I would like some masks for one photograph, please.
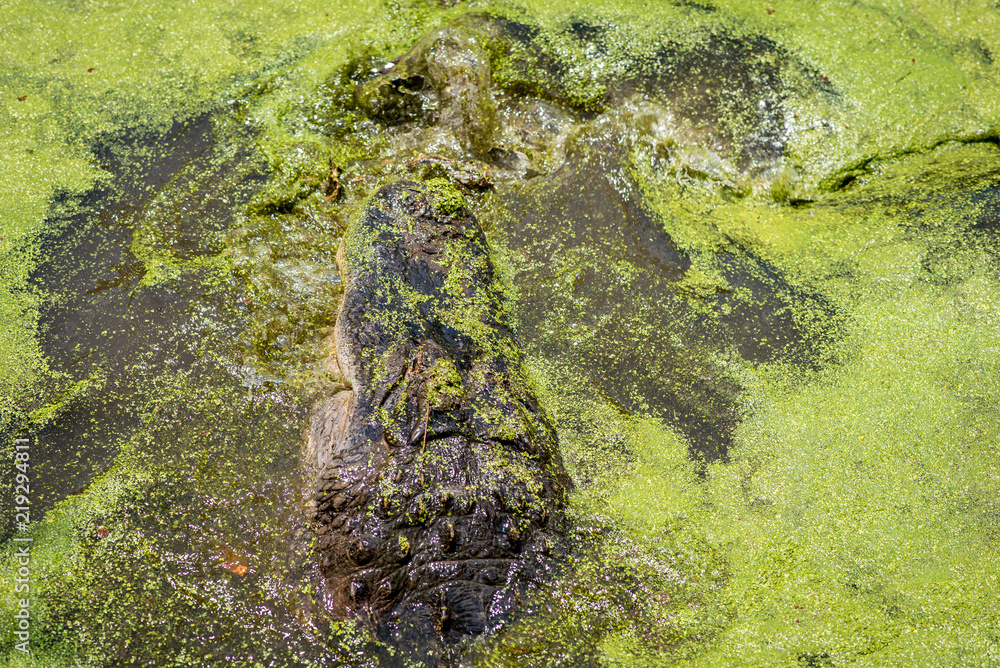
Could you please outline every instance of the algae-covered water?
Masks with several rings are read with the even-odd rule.
[[[554,2],[502,3],[10,3],[0,10],[0,174],[0,418],[5,456],[0,593],[0,656],[11,666],[376,666],[1000,666],[1000,305],[1000,72],[1000,10],[990,2]],[[313,553],[302,438],[313,403],[340,387],[328,343],[341,289],[334,256],[350,218],[380,184],[421,175],[421,155],[485,167],[493,186],[465,189],[465,203],[481,221],[514,304],[517,336],[572,478],[570,556],[499,633],[455,646],[386,646],[361,624],[329,618]],[[390,105],[376,97],[390,80]]]

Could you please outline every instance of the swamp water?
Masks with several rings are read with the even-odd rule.
[[[601,3],[463,4],[412,2],[335,7],[322,4],[12,4],[3,9],[0,143],[3,147],[0,415],[6,452],[0,656],[15,666],[95,665],[842,666],[1000,666],[999,308],[992,297],[1000,281],[1000,82],[992,59],[1000,46],[1000,11],[990,3]],[[516,308],[517,333],[571,475],[571,557],[502,632],[457,647],[381,645],[360,625],[328,619],[312,554],[302,438],[312,403],[340,386],[324,362],[340,289],[334,257],[340,235],[365,198],[390,179],[440,175],[468,182],[451,158],[489,171],[493,186],[465,189],[465,200],[485,228]],[[30,655],[15,649],[19,541],[30,537]],[[31,523],[16,524],[15,438],[28,445]]]

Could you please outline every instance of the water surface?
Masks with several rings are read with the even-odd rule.
[[[531,143],[532,174],[500,174],[495,188],[466,197],[487,231],[517,308],[518,336],[574,477],[572,559],[504,632],[461,647],[385,647],[357,625],[329,619],[311,554],[301,438],[311,404],[338,385],[324,362],[340,289],[333,254],[352,213],[379,184],[405,174],[408,160],[446,135],[365,121],[344,97],[354,82],[376,75],[431,29],[488,5],[417,2],[350,6],[259,3],[252,10],[211,3],[18,3],[4,11],[0,119],[5,189],[0,195],[1,314],[0,419],[10,453],[16,436],[31,442],[31,527],[13,524],[13,467],[4,472],[5,535],[31,536],[31,656],[16,651],[6,634],[0,650],[11,665],[542,665],[987,666],[1000,664],[998,394],[1000,312],[993,298],[1000,278],[997,50],[1000,16],[990,3],[734,3],[494,5],[552,85],[504,69],[497,148]],[[14,543],[3,551],[4,618],[14,618]]]

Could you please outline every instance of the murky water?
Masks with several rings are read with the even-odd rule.
[[[68,494],[80,492],[93,477],[111,465],[120,447],[138,427],[138,413],[147,396],[145,386],[160,373],[192,367],[200,333],[220,319],[215,314],[224,294],[215,295],[207,304],[196,304],[205,287],[193,280],[179,281],[176,286],[148,289],[142,284],[149,268],[132,252],[135,227],[158,216],[164,193],[202,185],[177,206],[182,212],[172,238],[164,239],[166,250],[182,257],[212,253],[210,237],[227,228],[235,213],[232,206],[247,198],[239,187],[229,194],[234,201],[224,204],[206,192],[204,182],[215,182],[210,157],[212,141],[210,125],[205,117],[173,127],[164,137],[125,135],[96,153],[103,169],[113,175],[113,183],[86,196],[80,204],[81,211],[44,238],[42,252],[48,259],[33,273],[33,283],[41,290],[59,297],[46,303],[39,326],[43,350],[52,368],[79,382],[90,381],[90,389],[37,432],[33,459],[36,475],[47,481],[34,498],[34,510],[39,515]],[[136,158],[140,148],[156,150],[155,159]],[[196,228],[184,230],[183,222]]]
[[[1000,311],[993,298],[1000,280],[998,123],[1000,16],[990,4],[774,3],[594,4],[585,10],[554,3],[491,7],[419,2],[333,8],[319,4],[185,7],[132,2],[119,6],[21,4],[5,11],[7,76],[0,81],[6,192],[0,195],[0,311],[10,324],[1,337],[0,416],[12,464],[15,437],[30,446],[31,523],[15,523],[15,467],[4,470],[1,653],[10,665],[863,666],[999,666],[1000,408]],[[503,632],[457,645],[392,646],[377,641],[363,625],[330,619],[310,543],[308,463],[300,456],[309,409],[340,382],[325,360],[341,287],[333,259],[340,236],[365,198],[389,180],[420,175],[420,153],[489,162],[495,185],[464,194],[489,235],[505,284],[517,301],[517,335],[573,476],[571,554]],[[14,537],[31,537],[29,655],[15,648],[16,561]],[[405,104],[375,108],[353,90],[380,77],[401,76]],[[459,107],[434,77],[468,76]]]

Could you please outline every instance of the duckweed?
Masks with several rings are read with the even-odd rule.
[[[997,219],[1000,17],[991,3],[689,2],[494,3],[443,7],[438,3],[196,5],[132,1],[120,5],[16,3],[4,7],[6,76],[0,84],[1,191],[0,217],[0,421],[10,454],[15,435],[32,443],[32,591],[32,656],[0,647],[9,665],[351,665],[408,661],[357,625],[324,617],[303,508],[299,445],[311,401],[337,385],[325,360],[340,287],[333,255],[351,220],[380,185],[404,176],[404,164],[425,148],[411,129],[374,123],[355,106],[353,85],[377,77],[425,33],[454,19],[486,12],[519,37],[485,40],[499,106],[512,95],[545,102],[511,112],[530,145],[531,177],[472,194],[438,182],[437,207],[467,205],[487,229],[533,381],[558,426],[563,456],[574,480],[570,555],[506,630],[455,652],[463,665],[1000,666],[997,558],[1000,327]],[[3,618],[14,619],[14,543],[7,541],[0,570]],[[710,55],[724,68],[751,61],[751,72],[707,69]],[[449,369],[441,371],[440,392],[457,392]],[[528,113],[559,126],[549,134]]]

